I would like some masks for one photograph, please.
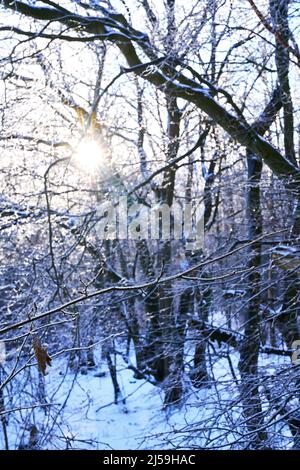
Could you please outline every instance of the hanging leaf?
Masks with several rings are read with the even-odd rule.
[[[44,375],[45,375],[47,365],[51,366],[52,359],[51,358],[48,353],[47,348],[43,347],[41,344],[40,339],[36,336],[33,340],[33,347],[36,359],[37,359],[39,371]]]

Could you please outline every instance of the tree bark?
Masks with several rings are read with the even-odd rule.
[[[259,314],[260,310],[261,256],[261,242],[259,241],[252,246],[248,266],[250,273],[248,277],[248,294],[247,311],[245,315],[244,339],[241,344],[240,351],[239,369],[241,377],[241,382],[240,391],[244,414],[246,421],[246,425],[250,434],[249,443],[249,448],[263,448],[268,435],[263,431],[259,430],[263,425],[263,415],[258,385],[257,372],[258,361],[260,345],[260,319]],[[260,186],[262,167],[262,159],[248,148],[247,153],[248,174],[247,193],[247,211],[248,235],[250,240],[258,238],[262,233],[262,216],[260,202]],[[253,127],[262,135],[266,132],[272,122],[276,117],[277,113],[281,106],[281,98],[280,89],[277,87],[264,111]]]

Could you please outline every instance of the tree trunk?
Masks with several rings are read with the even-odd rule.
[[[241,377],[241,382],[240,391],[244,414],[247,428],[250,434],[249,443],[249,448],[263,448],[268,435],[263,431],[259,430],[263,425],[263,416],[259,392],[257,372],[260,342],[260,322],[259,313],[260,309],[261,257],[261,241],[257,241],[254,245],[252,245],[248,267],[250,271],[248,278],[248,295],[247,310],[245,316],[245,320],[244,339],[241,346],[240,351],[239,369]],[[259,237],[262,233],[262,216],[260,202],[260,186],[262,167],[262,160],[256,155],[248,149],[247,153],[248,175],[247,200],[247,215],[249,239],[252,240]],[[262,136],[273,122],[281,106],[281,96],[280,89],[277,87],[274,91],[270,101],[261,115],[252,127]]]
[[[206,340],[202,333],[203,328],[200,325],[208,320],[209,309],[212,299],[212,293],[210,288],[208,287],[201,293],[197,287],[196,290],[196,302],[199,309],[199,313],[200,321],[199,325],[197,329],[199,336],[195,349],[193,367],[190,373],[190,378],[194,387],[201,388],[207,386],[209,379],[206,363]]]
[[[248,268],[252,270],[248,278],[248,297],[247,312],[245,319],[244,339],[241,346],[240,351],[239,369],[241,377],[240,391],[246,425],[250,434],[248,448],[258,449],[264,447],[264,442],[267,438],[267,434],[263,431],[258,430],[263,424],[263,416],[259,391],[257,374],[257,370],[260,342],[259,320],[260,300],[260,285],[261,277],[260,273],[261,259],[261,242],[257,242],[252,247]],[[254,155],[248,152],[248,191],[247,206],[249,230],[249,239],[253,240],[261,235],[262,231],[262,220],[260,204],[260,183],[262,164],[260,160]]]

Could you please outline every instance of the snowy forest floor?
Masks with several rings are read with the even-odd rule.
[[[114,403],[114,392],[111,378],[105,362],[93,370],[80,369],[75,373],[69,369],[67,359],[60,357],[54,358],[44,383],[46,401],[39,398],[38,372],[34,366],[26,369],[13,379],[14,384],[10,391],[10,405],[6,408],[19,410],[9,415],[8,428],[9,449],[16,449],[23,443],[28,441],[29,425],[35,424],[41,434],[39,449],[114,449],[180,449],[211,448],[224,449],[232,448],[232,443],[237,442],[235,448],[239,448],[239,424],[242,419],[241,407],[237,384],[234,384],[227,358],[217,358],[212,367],[212,383],[207,387],[197,390],[187,384],[187,395],[182,405],[164,410],[163,405],[163,390],[143,380],[136,380],[132,371],[128,369],[122,358],[118,355],[117,370],[117,378],[126,402]],[[291,437],[287,426],[283,431],[281,423],[280,434],[286,437],[276,444],[282,448],[288,448]],[[236,371],[238,357],[232,354],[231,359],[233,367]],[[275,425],[268,428],[274,439],[278,431]],[[19,390],[16,381],[25,386],[19,393],[12,396],[13,390]],[[0,448],[4,448],[3,433],[0,432]],[[263,357],[260,368],[266,373]],[[39,406],[40,402],[50,406]],[[281,358],[282,367],[286,361]],[[276,359],[276,368],[280,367]]]

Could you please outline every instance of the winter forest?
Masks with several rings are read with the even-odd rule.
[[[0,150],[0,450],[96,450],[123,449],[300,450],[300,96],[300,0],[0,0]]]

